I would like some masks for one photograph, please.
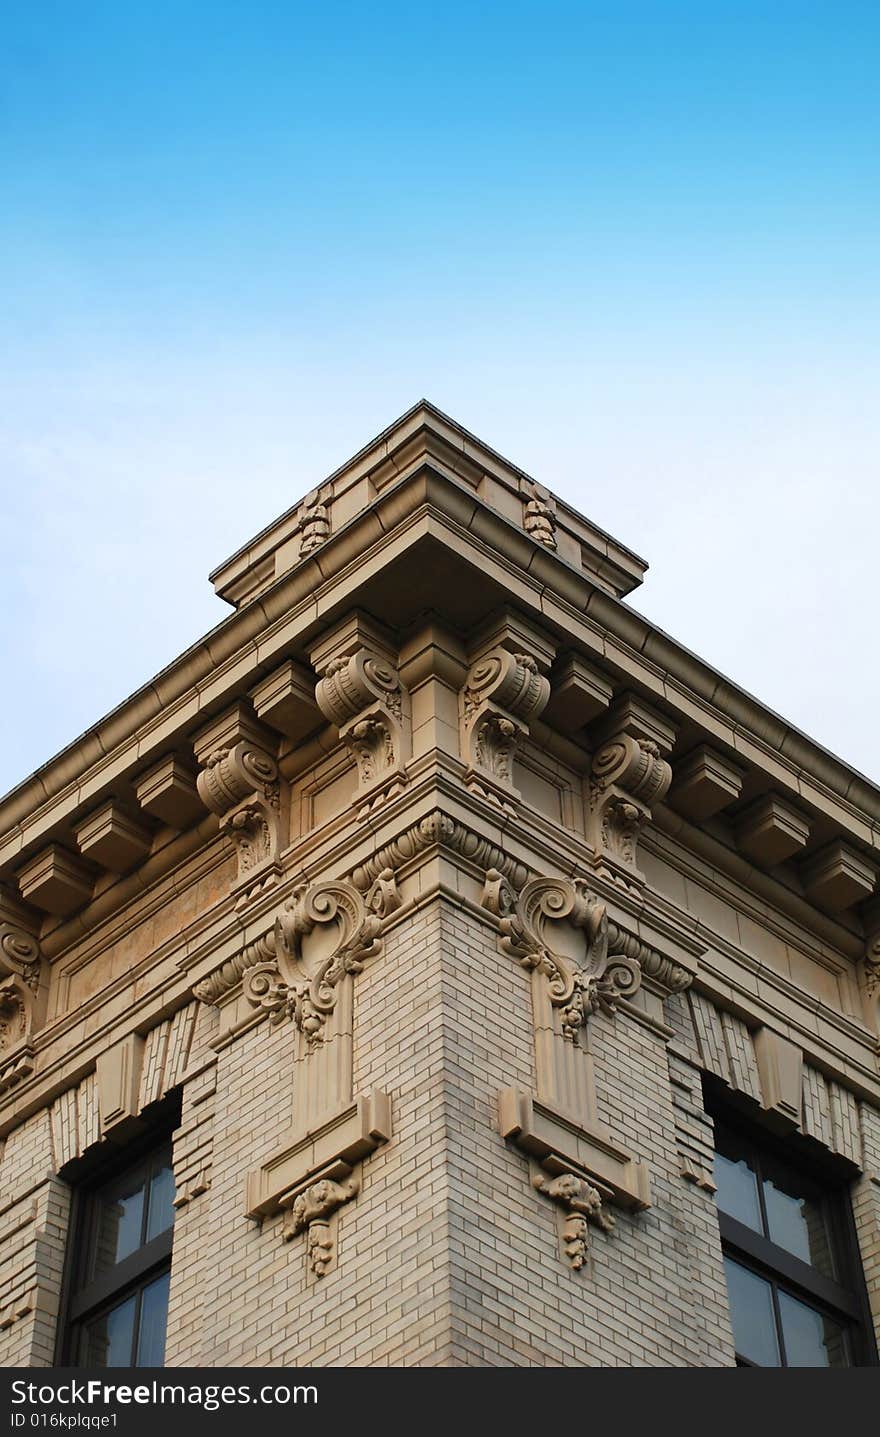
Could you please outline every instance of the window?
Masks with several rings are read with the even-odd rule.
[[[815,1172],[780,1156],[770,1142],[756,1140],[745,1131],[718,1121],[716,1127],[715,1183],[737,1365],[767,1367],[845,1367],[871,1364],[875,1358],[865,1322],[864,1291],[846,1192],[841,1179],[826,1183]]]
[[[72,1227],[74,1239],[68,1261],[68,1295],[61,1364],[81,1367],[154,1367],[163,1365],[172,1249],[174,1184],[171,1160],[171,1141],[167,1139],[110,1176],[77,1187]]]

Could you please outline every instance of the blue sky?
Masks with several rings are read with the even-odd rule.
[[[2,707],[0,790],[10,787],[134,689],[227,612],[206,583],[210,569],[423,394],[645,556],[652,566],[635,606],[847,760],[877,779],[877,603],[880,166],[880,11],[874,3],[706,2],[413,4],[82,3],[10,0],[0,50],[0,260],[0,521],[6,541],[0,575],[4,655],[12,700]]]

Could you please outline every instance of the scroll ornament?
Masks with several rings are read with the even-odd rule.
[[[385,869],[392,872],[419,854],[435,846],[460,856],[480,870],[495,866],[507,879],[519,887],[528,880],[529,872],[527,866],[512,858],[486,838],[438,809],[408,827],[392,841],[376,851],[370,858],[353,870],[351,880],[361,893],[368,891]]]
[[[361,819],[404,786],[407,780],[405,764],[409,754],[409,721],[407,697],[393,663],[377,653],[363,647],[352,655],[337,657],[330,662],[316,688],[316,701],[325,718],[338,727],[341,739],[351,751],[357,764],[359,784],[355,802]]]
[[[41,956],[38,940],[31,934],[14,924],[5,922],[0,925],[0,976],[16,976],[35,993],[39,985],[41,965]]]
[[[41,973],[41,958],[39,944],[35,937],[13,923],[3,922],[0,926],[0,1092],[8,1090],[29,1076],[33,1070],[34,1059],[30,1041],[33,1031]]]
[[[607,876],[625,882],[637,876],[636,859],[638,838],[651,813],[651,805],[664,797],[672,780],[672,768],[661,756],[657,742],[621,733],[602,746],[593,757],[590,792],[591,837],[596,854],[596,866]]]
[[[512,808],[511,800],[518,797],[513,778],[513,760],[518,745],[528,734],[528,720],[541,714],[549,698],[549,681],[539,673],[536,660],[529,655],[496,648],[483,655],[471,666],[462,692],[460,704],[462,751],[468,767],[464,780],[471,790],[505,808]]]
[[[231,747],[221,747],[208,754],[197,780],[198,792],[206,806],[221,817],[220,829],[233,841],[238,857],[239,878],[248,884],[249,894],[260,891],[265,884],[258,881],[262,871],[277,860],[280,847],[280,783],[278,767],[274,757],[249,742],[241,741]]]
[[[32,1028],[33,1000],[26,987],[16,978],[8,977],[0,981],[0,1093],[12,1088],[31,1074],[34,1065],[33,1052],[28,1041]]]
[[[637,960],[622,953],[609,953],[609,927],[606,909],[582,879],[538,878],[528,882],[517,899],[499,871],[492,868],[487,874],[482,904],[497,916],[500,935],[500,948],[527,970],[545,975],[551,1004],[559,1011],[563,1036],[573,1043],[592,1013],[599,1011],[612,1015],[620,999],[632,997],[641,985],[641,969]],[[582,934],[582,956],[576,962],[553,947],[553,924],[566,923]]]
[[[246,945],[231,958],[226,960],[208,976],[194,985],[193,994],[196,999],[208,1005],[215,1006],[242,981],[247,971],[261,964],[273,964],[275,950],[275,934],[273,930]]]
[[[880,999],[880,933],[875,933],[869,941],[866,950],[865,958],[866,976],[866,985],[869,996],[876,996]]]
[[[274,936],[274,961],[258,963],[245,970],[242,989],[250,1004],[267,1012],[275,1024],[291,1017],[311,1049],[323,1042],[328,1018],[336,1007],[339,985],[345,977],[360,974],[366,962],[382,952],[381,932],[385,919],[401,902],[391,870],[384,870],[365,899],[353,886],[345,882],[326,882],[295,890],[276,921]],[[319,960],[313,972],[303,949],[303,941],[325,924],[336,936],[331,948]]]

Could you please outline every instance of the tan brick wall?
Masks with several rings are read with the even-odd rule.
[[[284,1244],[277,1216],[259,1225],[243,1216],[246,1173],[279,1146],[291,1119],[293,1026],[259,1023],[218,1053],[211,1190],[180,1209],[175,1234],[167,1363],[254,1366],[291,1363],[325,1366],[439,1365],[450,1357],[450,1286],[448,1246],[448,1180],[444,1164],[444,1051],[439,912],[421,912],[389,934],[385,953],[357,980],[358,1055],[355,1092],[381,1085],[394,1096],[394,1138],[364,1162],[362,1192],[338,1214],[338,1261],[322,1280],[307,1275],[303,1237]]]
[[[702,1109],[700,1040],[689,997],[666,1003],[675,1039],[626,1013],[589,1019],[599,1115],[622,1145],[650,1167],[652,1208],[634,1216],[619,1211],[613,1234],[591,1229],[591,1263],[575,1273],[560,1252],[556,1208],[530,1185],[527,1159],[497,1134],[497,1091],[512,1084],[535,1091],[530,980],[514,961],[499,952],[493,921],[449,899],[434,898],[389,927],[384,954],[356,979],[355,1093],[383,1087],[393,1099],[394,1138],[363,1163],[361,1193],[338,1214],[338,1261],[320,1281],[307,1272],[304,1238],[283,1243],[279,1216],[258,1223],[245,1217],[245,1176],[281,1144],[291,1118],[294,1028],[261,1021],[212,1054],[217,1012],[202,1005],[160,1025],[146,1042],[141,1098],[151,1102],[172,1082],[184,1081],[182,1121],[174,1139],[177,1198],[167,1365],[460,1366],[731,1366],[733,1358],[714,1199],[696,1178],[711,1171],[711,1123]],[[53,1173],[96,1139],[94,1077],[90,1075],[8,1136],[0,1167],[0,1360],[5,1365],[51,1365],[70,1190]],[[854,1188],[854,1211],[876,1316],[880,1289],[880,1130],[876,1111],[862,1104],[860,1116],[866,1175]],[[728,1078],[752,1088],[748,1037],[698,1003],[704,1028],[720,1038]],[[839,1094],[828,1136],[851,1130]]]
[[[713,1201],[680,1179],[665,1045],[660,1035],[625,1017],[590,1019],[590,1038],[595,1058],[599,1115],[634,1156],[650,1164],[653,1208],[634,1217],[619,1212],[614,1234],[593,1231],[591,1268],[574,1273],[560,1254],[554,1207],[531,1188],[525,1156],[505,1146],[493,1125],[496,1090],[513,1081],[528,1082],[526,1057],[531,1047],[527,977],[498,951],[494,933],[473,917],[447,906],[443,924],[443,956],[447,1019],[462,1057],[448,1091],[450,1181],[456,1234],[453,1240],[455,1357],[465,1365],[666,1366],[732,1365],[733,1358]],[[469,997],[475,990],[484,996],[475,1007]]]
[[[14,1130],[5,1142],[0,1166],[0,1366],[47,1367],[53,1363],[70,1202],[70,1187],[56,1176],[49,1113],[45,1109]]]
[[[663,1037],[627,1018],[592,1020],[601,1115],[636,1156],[650,1162],[655,1207],[638,1217],[621,1216],[613,1236],[595,1232],[591,1272],[574,1273],[559,1253],[554,1207],[530,1187],[527,1161],[498,1137],[495,1114],[497,1090],[511,1082],[534,1088],[530,992],[525,974],[498,951],[494,930],[456,905],[438,899],[388,932],[386,951],[357,981],[356,1092],[382,1086],[394,1097],[394,1138],[364,1162],[361,1194],[339,1212],[339,1261],[321,1281],[307,1276],[303,1238],[283,1244],[277,1217],[260,1226],[244,1217],[244,1175],[280,1143],[291,1109],[292,1027],[260,1023],[219,1052],[215,1105],[211,1190],[180,1208],[175,1236],[168,1365],[597,1365],[731,1365],[732,1355],[712,1198],[685,1183],[679,1175],[673,1110]],[[177,1150],[183,1151],[188,1109]]]
[[[853,1210],[871,1314],[873,1319],[877,1343],[880,1348],[880,1112],[864,1102],[859,1105],[863,1149],[864,1173],[852,1188]]]

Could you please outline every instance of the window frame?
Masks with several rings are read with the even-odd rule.
[[[843,1328],[851,1366],[875,1366],[878,1360],[849,1191],[854,1173],[850,1164],[840,1164],[822,1151],[818,1157],[794,1147],[793,1142],[745,1120],[740,1114],[709,1102],[707,1106],[714,1122],[716,1151],[719,1138],[729,1135],[741,1147],[755,1173],[762,1224],[769,1227],[763,1181],[775,1173],[793,1176],[804,1188],[804,1195],[820,1206],[828,1233],[837,1277],[829,1277],[769,1237],[728,1214],[716,1204],[723,1255],[768,1283],[770,1287],[776,1338],[781,1359],[787,1359],[784,1330],[779,1305],[780,1291],[829,1317]],[[757,1368],[758,1364],[736,1352],[736,1365]]]
[[[147,1179],[160,1157],[172,1162],[173,1152],[172,1134],[180,1118],[175,1116],[175,1122],[165,1122],[111,1153],[100,1152],[87,1163],[80,1159],[63,1174],[72,1185],[71,1203],[56,1345],[55,1362],[58,1366],[78,1367],[83,1365],[79,1359],[79,1349],[85,1325],[134,1294],[141,1294],[150,1283],[171,1270],[175,1221],[164,1231],[129,1254],[107,1272],[86,1282],[82,1278],[96,1243],[100,1192],[127,1175],[137,1175],[139,1168]],[[133,1352],[137,1351],[141,1317],[141,1303],[137,1304],[132,1340]],[[145,1209],[142,1222],[149,1220]]]

